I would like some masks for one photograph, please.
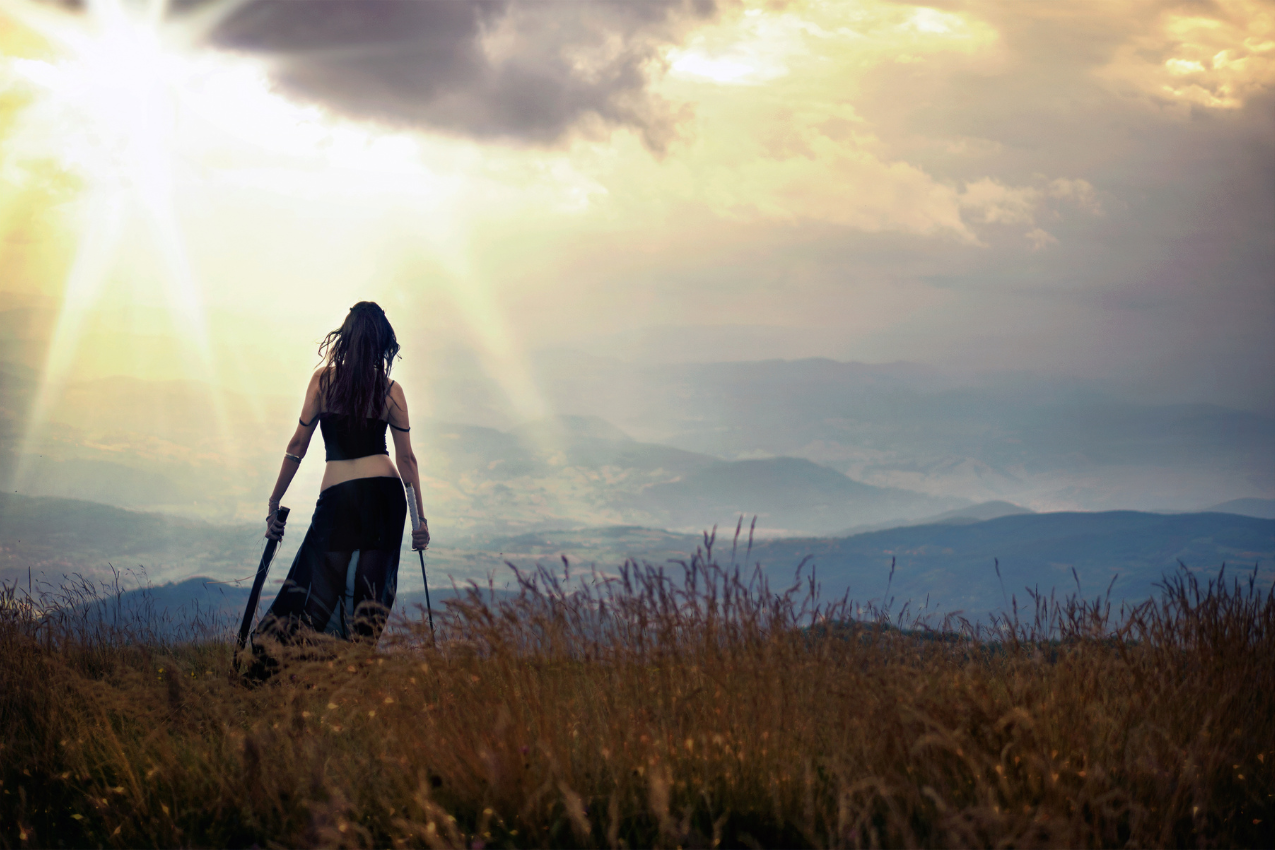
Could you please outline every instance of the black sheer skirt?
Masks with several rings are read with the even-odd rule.
[[[396,596],[398,566],[407,509],[404,486],[397,477],[375,477],[350,480],[322,490],[308,531],[278,595],[258,626],[257,634],[290,643],[312,632],[348,639],[378,640]]]

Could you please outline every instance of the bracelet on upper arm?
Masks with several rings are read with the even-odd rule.
[[[285,452],[285,458],[299,463],[303,460],[300,456]]]

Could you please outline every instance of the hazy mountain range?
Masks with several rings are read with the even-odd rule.
[[[1129,508],[1193,510],[1234,497],[1275,497],[1275,417],[1208,405],[1138,403],[1113,394],[1102,383],[1008,373],[963,376],[909,363],[872,365],[819,360],[641,366],[564,352],[540,358],[541,383],[558,410],[598,415],[643,439],[726,458],[799,456],[843,472],[861,482],[981,501],[1003,499],[1040,510]]]
[[[520,420],[499,385],[467,356],[439,354],[428,386],[408,386],[409,397],[431,401],[414,407],[413,440],[422,463],[424,498],[435,536],[427,561],[436,585],[509,573],[505,561],[526,565],[561,557],[607,570],[631,557],[659,563],[690,557],[703,531],[717,525],[722,538],[757,516],[753,555],[783,584],[801,559],[810,554],[828,593],[878,598],[892,557],[898,560],[891,594],[954,609],[988,610],[1002,594],[990,565],[999,557],[1009,595],[1026,584],[1069,588],[1074,567],[1086,594],[1118,575],[1116,591],[1141,596],[1180,558],[1193,568],[1217,568],[1223,561],[1270,564],[1275,499],[1275,420],[1257,413],[1200,405],[1145,405],[1115,398],[1094,383],[1047,381],[1019,375],[957,376],[910,364],[863,365],[822,360],[638,366],[560,351],[533,360],[534,379],[556,416]],[[114,378],[70,384],[52,404],[26,455],[18,456],[37,384],[33,370],[0,363],[0,473],[18,489],[0,501],[0,578],[55,581],[64,574],[140,570],[157,586],[199,575],[220,581],[250,576],[260,555],[262,505],[296,418],[296,397],[220,390],[195,382]],[[280,581],[305,528],[322,469],[317,441],[286,499],[295,513],[271,581]],[[421,587],[414,556],[406,552],[401,577],[405,594]]]
[[[1268,592],[1275,577],[1275,520],[1223,513],[1159,514],[1126,511],[1091,513],[1005,513],[993,519],[955,515],[938,522],[842,537],[756,539],[749,548],[746,528],[736,540],[733,528],[719,530],[714,554],[721,564],[763,569],[774,590],[781,590],[794,582],[799,564],[819,581],[825,599],[848,596],[862,603],[893,599],[896,610],[905,603],[940,614],[962,611],[973,617],[1010,607],[1014,596],[1023,604],[1029,588],[1065,595],[1077,590],[1089,599],[1111,588],[1113,600],[1137,601],[1155,594],[1155,583],[1181,564],[1204,575],[1215,575],[1224,562],[1233,573],[1256,570],[1261,587]],[[260,527],[215,525],[67,500],[10,496],[0,502],[0,578],[25,585],[29,566],[36,586],[56,587],[64,574],[79,573],[98,581],[112,579],[107,563],[124,573],[124,588],[155,586],[154,599],[171,609],[220,611],[227,617],[241,609],[262,548]],[[472,539],[465,546],[433,545],[427,555],[430,582],[440,603],[452,586],[472,581],[506,591],[516,588],[510,563],[527,572],[540,563],[566,576],[565,557],[574,581],[615,574],[626,558],[674,567],[704,545],[704,536],[625,526],[537,532]],[[400,609],[423,600],[417,555],[405,549],[400,564]],[[294,532],[280,549],[267,586],[267,599],[283,579],[301,535]]]
[[[527,530],[625,524],[693,531],[756,514],[762,535],[832,534],[913,522],[971,504],[1001,500],[1035,510],[1198,510],[1235,498],[1268,499],[1275,494],[1275,419],[1255,413],[1201,405],[1140,405],[1110,397],[1093,383],[1047,381],[1019,375],[954,376],[911,364],[868,365],[820,360],[635,367],[617,360],[558,352],[534,360],[536,380],[559,416],[519,422],[497,384],[467,355],[439,355],[429,387],[408,387],[413,398],[430,398],[430,417],[418,405],[413,436],[423,464],[425,493],[433,526],[457,539]],[[277,471],[279,452],[295,422],[297,398],[224,392],[190,381],[153,382],[116,378],[69,385],[48,414],[17,487],[19,492],[85,499],[226,522],[255,519]],[[11,365],[0,370],[0,473],[12,480],[15,450],[35,384],[33,372]],[[316,494],[321,464],[307,460],[289,498],[300,511]]]

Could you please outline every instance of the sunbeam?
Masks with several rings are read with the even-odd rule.
[[[239,0],[207,4],[188,11],[170,10],[165,1],[88,0],[81,15],[25,0],[0,0],[0,15],[44,39],[50,48],[33,56],[5,57],[5,68],[29,96],[5,141],[10,163],[50,163],[79,181],[83,192],[62,214],[73,212],[79,244],[61,290],[62,297],[19,456],[38,451],[42,430],[69,380],[85,361],[83,337],[121,284],[157,279],[170,327],[157,329],[180,338],[182,374],[209,383],[222,446],[230,457],[238,456],[218,384],[266,380],[248,369],[226,334],[210,339],[209,297],[224,305],[236,298],[264,299],[261,307],[286,323],[332,302],[342,304],[355,289],[383,290],[371,265],[360,268],[341,258],[307,281],[306,258],[271,275],[268,261],[253,269],[216,248],[236,218],[251,218],[276,228],[258,209],[281,198],[303,219],[312,210],[339,209],[343,256],[373,256],[387,225],[424,246],[443,275],[432,287],[454,303],[459,318],[515,409],[530,418],[550,412],[525,364],[487,268],[474,262],[473,223],[513,199],[527,204],[534,194],[506,185],[510,174],[520,175],[558,207],[564,192],[578,206],[579,177],[521,165],[517,151],[481,156],[470,142],[338,119],[314,105],[290,101],[273,90],[270,68],[287,57],[255,58],[211,49],[210,35],[244,4]],[[211,203],[236,213],[210,219]],[[268,253],[296,248],[264,244]]]
[[[173,145],[182,86],[189,81],[195,66],[163,42],[166,1],[154,0],[140,7],[126,6],[118,0],[89,0],[83,17],[9,0],[0,9],[46,38],[62,54],[57,60],[14,59],[10,66],[38,92],[35,103],[22,115],[16,147],[55,158],[62,168],[83,178],[88,191],[79,245],[63,291],[62,303],[25,431],[16,474],[20,481],[26,471],[24,462],[38,447],[41,427],[66,382],[78,351],[80,337],[119,256],[121,229],[130,213],[139,213],[154,242],[170,318],[181,338],[194,347],[199,377],[210,383],[218,430],[224,449],[233,451],[230,427],[216,385],[216,370],[207,335],[202,294],[187,257],[184,237],[174,208]]]

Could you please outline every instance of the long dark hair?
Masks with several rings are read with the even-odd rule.
[[[328,364],[320,379],[320,391],[327,411],[350,415],[357,423],[366,418],[380,418],[393,362],[400,348],[393,330],[382,309],[374,302],[360,301],[351,308],[340,328],[327,334],[319,345],[319,356]]]

